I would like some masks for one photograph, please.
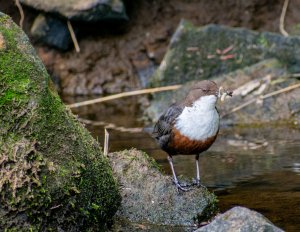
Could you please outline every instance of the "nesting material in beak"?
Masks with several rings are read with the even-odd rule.
[[[233,92],[232,91],[226,90],[221,86],[219,89],[218,97],[220,98],[222,102],[225,100],[226,96],[228,96],[232,97]]]

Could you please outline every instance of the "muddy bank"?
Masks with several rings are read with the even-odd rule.
[[[199,26],[211,23],[221,24],[238,27],[244,27],[256,30],[278,32],[279,19],[283,1],[277,1],[270,3],[266,1],[253,1],[249,2],[237,1],[216,1],[209,4],[205,1],[185,1],[181,0],[169,1],[143,1],[124,1],[129,21],[120,25],[110,24],[103,24],[73,25],[85,29],[78,35],[81,53],[77,54],[73,50],[65,53],[37,44],[35,45],[39,55],[62,93],[71,95],[106,94],[124,91],[143,86],[161,61],[165,53],[171,37],[181,19],[184,18]],[[297,24],[300,20],[300,16],[297,12],[300,7],[300,1],[290,1],[286,17],[286,31],[297,33]],[[15,21],[19,21],[19,14],[13,3],[2,0],[0,10],[12,15]],[[29,33],[31,25],[38,12],[24,6],[25,14],[25,31]]]

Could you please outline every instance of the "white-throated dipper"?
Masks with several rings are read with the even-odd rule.
[[[196,158],[196,183],[199,187],[200,185],[199,154],[207,150],[214,142],[219,131],[219,114],[216,108],[216,104],[219,97],[223,100],[226,95],[232,96],[232,92],[224,90],[221,86],[219,89],[215,82],[208,80],[204,80],[197,83],[192,87],[184,100],[171,105],[161,116],[154,127],[153,136],[157,141],[162,150],[168,153],[168,160],[173,174],[174,182],[177,188],[186,192],[188,189],[180,185],[176,176],[172,160],[172,157],[179,154],[184,155],[190,155],[194,154]]]

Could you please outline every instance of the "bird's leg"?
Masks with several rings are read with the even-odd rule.
[[[200,182],[200,174],[199,159],[199,155],[198,153],[195,157],[196,169],[196,178],[194,184],[198,186],[198,187],[202,186]]]
[[[172,157],[171,155],[168,155],[168,160],[172,171],[174,184],[175,184],[178,190],[187,191],[190,189],[185,188],[180,185],[175,172],[173,164]]]

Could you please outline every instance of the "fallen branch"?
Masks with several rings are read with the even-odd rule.
[[[289,1],[290,0],[285,0],[284,3],[281,14],[280,18],[279,29],[281,33],[285,36],[289,36],[289,35],[284,28],[284,22],[287,9]]]
[[[265,95],[263,95],[257,98],[252,99],[234,108],[229,112],[221,116],[223,117],[235,112],[243,108],[244,108],[249,105],[258,100],[263,100],[272,96],[274,96],[285,92],[290,91],[292,90],[300,87],[300,83],[294,85],[275,91],[274,91]]]
[[[22,7],[19,1],[20,0],[15,0],[15,3],[18,9],[20,14],[20,18],[19,25],[21,28],[22,30],[23,28],[24,16],[24,12]]]
[[[73,42],[76,52],[78,53],[80,52],[80,48],[75,34],[72,26],[69,20],[68,19],[67,24],[68,28]]]
[[[82,106],[90,105],[93,104],[121,98],[129,96],[139,95],[165,91],[174,90],[175,90],[181,87],[181,85],[175,85],[171,86],[167,86],[163,87],[151,88],[146,89],[138,90],[127,92],[116,94],[104,97],[96,98],[98,99],[89,100],[81,102],[68,105],[68,107],[72,108],[76,108]]]

